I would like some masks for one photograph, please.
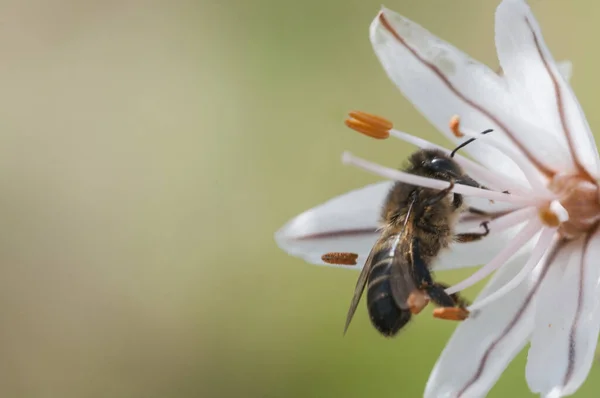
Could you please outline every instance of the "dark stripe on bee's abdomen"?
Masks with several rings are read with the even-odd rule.
[[[370,273],[367,290],[367,306],[370,318],[373,325],[381,334],[390,337],[394,336],[411,319],[411,314],[409,310],[399,308],[393,297],[390,281],[393,262],[393,257],[389,256],[389,250],[384,249],[374,255],[372,268]]]

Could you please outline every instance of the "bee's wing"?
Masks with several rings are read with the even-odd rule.
[[[373,248],[370,253],[360,274],[357,282],[352,300],[348,312],[344,329],[344,334],[345,334],[354,315],[363,293],[373,264],[373,257],[375,252],[375,248]],[[416,191],[411,192],[411,199],[404,223],[402,231],[398,234],[391,250],[396,251],[400,247],[399,243],[404,234],[409,218],[412,217],[412,209],[417,197]],[[398,283],[399,291],[405,292],[407,288],[401,289],[401,281],[408,282],[413,281],[409,276],[405,277],[403,274],[402,278],[398,278]],[[405,302],[400,306],[403,308],[407,307],[406,299],[412,290],[411,288],[406,294]],[[399,293],[398,298],[402,297]],[[391,291],[395,291],[393,287]],[[391,278],[394,278],[393,273]],[[392,281],[392,287],[394,284]]]
[[[359,276],[354,292],[354,294],[348,312],[344,329],[344,334],[345,334],[355,313],[357,307],[359,303],[367,282],[369,274],[373,264],[372,259],[373,259],[374,249],[372,249]]]
[[[395,302],[401,309],[409,309],[408,300],[411,293],[416,289],[416,285],[410,272],[410,266],[403,257],[393,263],[391,271],[390,281],[392,296]]]
[[[406,226],[413,221],[414,215],[412,211],[417,198],[417,193],[413,194],[407,211],[402,230],[395,239],[392,248],[395,254],[394,261],[392,265],[390,281],[391,289],[394,300],[399,307],[405,309],[409,308],[407,301],[410,294],[416,287],[411,271],[412,267],[407,262],[408,261],[402,252],[403,248],[402,242],[408,239],[406,235],[408,232]]]

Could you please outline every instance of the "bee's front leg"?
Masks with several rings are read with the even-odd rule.
[[[485,221],[480,224],[485,230],[485,232],[477,233],[465,233],[457,234],[454,236],[454,240],[461,243],[464,243],[477,241],[488,235],[490,231],[488,225],[488,221]]]

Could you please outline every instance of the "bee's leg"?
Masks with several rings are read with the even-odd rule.
[[[485,221],[480,224],[485,230],[485,232],[477,233],[465,233],[457,234],[454,236],[454,240],[458,242],[463,243],[471,242],[479,240],[488,235],[490,231],[488,225],[488,221]]]
[[[422,207],[424,209],[435,204],[446,197],[451,192],[455,185],[454,181],[450,181],[450,185],[446,188],[437,192],[436,194],[430,197],[423,202]]]
[[[436,305],[440,307],[455,307],[456,303],[452,297],[446,293],[444,288],[436,284],[423,288],[428,295],[431,301]]]
[[[492,216],[492,214],[482,210],[472,207],[468,207],[466,211],[472,214],[483,216]]]
[[[423,259],[420,250],[420,243],[417,238],[413,238],[411,248],[412,265],[411,270],[413,279],[417,288],[425,292],[433,302],[442,307],[455,307],[455,300],[445,292],[444,287],[434,282],[430,272],[428,266]]]
[[[454,302],[454,307],[441,306],[433,311],[433,317],[441,319],[462,321],[469,317],[469,311],[465,308],[469,305],[468,301],[461,296],[457,293],[455,293],[450,295],[450,296]],[[439,283],[434,284],[441,289],[444,290],[449,286]],[[434,304],[440,305],[442,304],[434,301]]]
[[[468,306],[470,304],[468,300],[463,297],[457,292],[457,293],[450,294],[450,296],[454,301],[456,306],[461,307],[463,308]],[[436,282],[435,284],[445,290],[449,287],[449,285],[442,283]]]

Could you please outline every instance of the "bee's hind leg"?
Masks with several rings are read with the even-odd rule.
[[[453,297],[445,292],[445,287],[433,281],[430,270],[425,262],[422,258],[420,251],[420,243],[417,238],[413,238],[411,248],[412,265],[411,270],[412,276],[415,284],[418,289],[425,292],[435,304],[441,307],[454,307],[457,302]]]
[[[452,320],[465,320],[469,315],[469,311],[464,308],[467,304],[465,300],[456,293],[451,295],[445,292],[446,286],[442,284],[434,282],[430,272],[420,253],[420,244],[418,239],[413,238],[412,243],[412,274],[415,284],[419,290],[424,291],[432,302],[441,308],[434,309],[434,317]]]
[[[433,316],[440,319],[462,321],[469,317],[469,312],[466,308],[468,304],[467,300],[465,299],[457,293],[456,293],[449,295],[453,301],[453,306],[442,305],[446,304],[445,299],[444,302],[435,301],[432,297],[432,301],[436,304],[440,306],[433,311]],[[436,283],[436,287],[442,291],[443,291],[449,286],[443,285],[445,284]]]
[[[471,304],[470,303],[469,301],[462,296],[457,292],[457,293],[450,294],[450,297],[454,300],[455,306],[462,307],[466,307]],[[435,284],[445,290],[446,289],[450,287],[449,285],[442,283],[437,283]]]

